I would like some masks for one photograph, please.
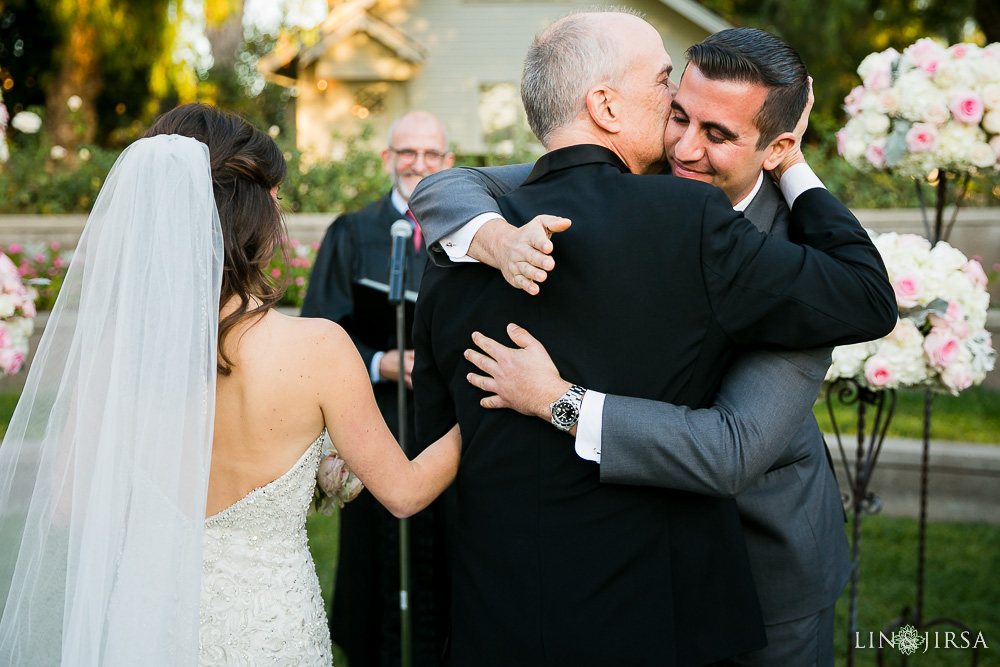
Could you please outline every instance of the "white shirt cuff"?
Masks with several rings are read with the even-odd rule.
[[[379,351],[374,354],[372,360],[369,371],[372,384],[376,384],[381,381],[381,377],[379,371],[380,362],[385,353],[386,352]]]
[[[479,261],[467,255],[474,236],[485,223],[491,219],[502,218],[499,213],[488,212],[478,215],[452,234],[441,238],[439,243],[452,262],[477,262]]]
[[[779,186],[789,208],[793,206],[795,199],[805,191],[815,188],[825,188],[823,183],[806,163],[798,163],[787,169],[779,181]]]
[[[577,432],[575,442],[575,451],[582,459],[599,463],[601,459],[601,440],[603,424],[603,409],[605,398],[605,394],[591,390],[587,390],[583,398],[580,410],[580,415],[577,425]]]

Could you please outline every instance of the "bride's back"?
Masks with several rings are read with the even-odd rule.
[[[292,467],[323,429],[324,419],[319,403],[314,375],[322,348],[316,343],[330,324],[319,320],[292,318],[271,310],[259,320],[251,319],[234,330],[226,347],[233,364],[231,372],[218,377],[214,437],[206,516],[210,516],[239,500],[250,491],[279,477]]]

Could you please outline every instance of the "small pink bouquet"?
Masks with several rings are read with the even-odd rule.
[[[35,305],[36,291],[24,283],[17,267],[6,254],[0,253],[0,372],[6,376],[13,375],[21,370],[28,352],[28,341],[34,329]]]
[[[841,378],[853,378],[861,385],[873,391],[901,387],[929,386],[934,391],[956,395],[968,387],[980,384],[995,366],[996,356],[990,333],[985,328],[989,298],[986,275],[977,259],[968,260],[962,252],[942,241],[933,246],[919,235],[888,233],[879,235],[869,232],[885,263],[897,300],[899,319],[895,328],[889,335],[875,341],[835,348],[826,381],[831,382]]]
[[[363,490],[364,486],[360,479],[349,469],[326,433],[325,437],[327,445],[317,473],[317,484],[314,499],[310,513],[317,512],[328,516],[332,515],[334,507],[341,508],[348,502],[356,498]]]

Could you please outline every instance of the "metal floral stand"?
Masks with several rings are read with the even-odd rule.
[[[858,625],[858,609],[860,558],[861,521],[864,514],[877,514],[881,509],[881,501],[868,487],[875,466],[883,445],[884,439],[896,405],[897,395],[894,389],[874,392],[862,386],[854,379],[840,378],[828,387],[826,402],[829,415],[843,463],[849,492],[844,497],[845,505],[852,509],[852,537],[851,554],[852,564],[849,587],[848,634],[847,666],[854,667],[854,640]],[[857,405],[857,442],[853,470],[849,462],[833,407],[834,400],[846,406]],[[872,414],[869,423],[869,410]]]

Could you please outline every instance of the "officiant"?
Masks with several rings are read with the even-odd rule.
[[[422,178],[452,166],[455,156],[448,151],[447,133],[439,120],[425,111],[412,111],[399,116],[390,127],[387,147],[380,153],[393,189],[379,200],[358,211],[341,215],[330,225],[318,253],[301,313],[305,317],[323,317],[339,323],[349,333],[369,371],[377,404],[393,436],[399,437],[397,382],[407,383],[408,441],[412,441],[414,412],[411,379],[413,352],[408,343],[404,355],[404,377],[400,378],[395,322],[385,296],[374,286],[388,284],[392,224],[400,219],[410,221],[414,231],[406,250],[405,290],[417,293],[426,258],[421,231],[408,209],[408,198]],[[332,639],[345,651],[351,667],[390,667],[400,664],[399,522],[368,494],[363,494],[340,513],[340,545],[330,625]],[[440,500],[410,520],[411,560],[410,608],[413,626],[413,664],[417,667],[440,665],[447,627],[448,581],[447,560]]]

